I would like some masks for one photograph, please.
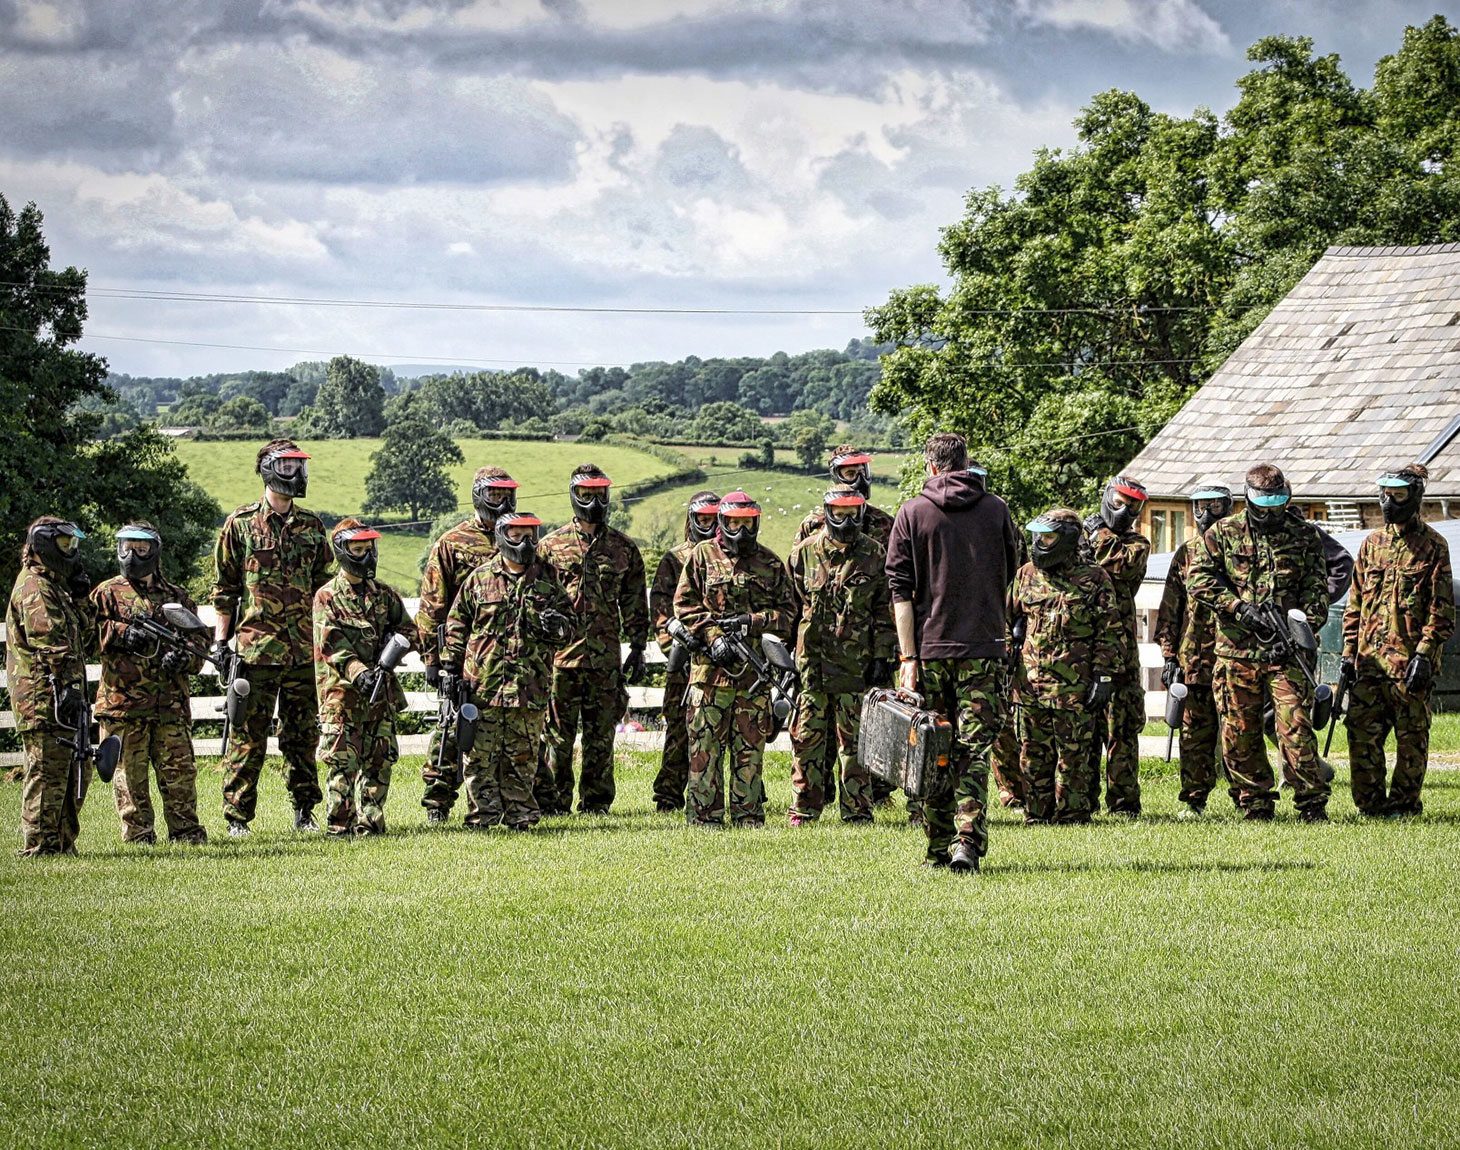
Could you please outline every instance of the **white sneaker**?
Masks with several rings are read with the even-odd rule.
[[[1189,803],[1183,803],[1177,812],[1176,817],[1178,821],[1191,821],[1203,819],[1205,816],[1205,810],[1203,806],[1199,806]]]
[[[237,838],[247,837],[251,834],[249,826],[245,823],[240,821],[228,819],[228,833],[230,837]]]

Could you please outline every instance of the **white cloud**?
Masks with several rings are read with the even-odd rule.
[[[20,0],[13,25],[13,33],[20,42],[57,46],[73,42],[85,26],[85,13],[81,4],[75,0]]]
[[[1062,29],[1085,30],[1106,33],[1125,41],[1146,42],[1170,52],[1190,51],[1224,53],[1232,48],[1231,42],[1217,21],[1207,14],[1196,0],[1023,0],[1023,8],[1031,21]]]

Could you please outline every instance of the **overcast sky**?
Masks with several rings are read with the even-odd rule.
[[[0,195],[41,206],[55,263],[89,268],[92,299],[86,346],[128,374],[175,375],[284,366],[345,351],[374,361],[560,366],[839,347],[865,333],[859,313],[898,286],[942,279],[935,244],[971,186],[1009,185],[1037,147],[1072,143],[1071,119],[1094,92],[1121,86],[1174,114],[1230,107],[1250,43],[1270,33],[1309,34],[1363,86],[1403,32],[1446,6],[1402,0],[894,0],[157,0],[0,0]],[[410,309],[124,299],[116,290],[477,305],[845,312],[831,315],[672,315]]]

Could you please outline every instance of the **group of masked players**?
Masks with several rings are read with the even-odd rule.
[[[481,468],[472,483],[472,514],[432,544],[414,620],[395,591],[376,579],[378,533],[354,518],[327,526],[295,501],[307,493],[308,454],[281,438],[258,452],[262,497],[227,516],[215,550],[213,663],[247,684],[247,708],[223,747],[223,810],[230,837],[248,836],[274,711],[297,832],[318,832],[319,764],[326,769],[325,831],[342,837],[381,833],[405,692],[381,658],[390,642],[420,650],[429,687],[477,710],[467,746],[450,723],[437,727],[423,767],[427,824],[443,825],[462,796],[466,828],[526,830],[551,814],[606,812],[615,800],[613,742],[652,631],[666,653],[678,642],[690,655],[665,680],[663,758],[652,789],[656,808],[702,826],[765,823],[763,752],[779,723],[767,685],[749,657],[765,633],[794,637],[799,689],[789,726],[794,755],[788,823],[802,827],[834,804],[843,822],[867,822],[892,789],[858,765],[857,738],[863,691],[892,683],[898,643],[885,556],[893,519],[870,504],[870,457],[847,446],[834,449],[824,502],[802,522],[787,563],[758,541],[761,507],[746,493],[699,492],[688,502],[683,541],[666,551],[648,589],[639,547],[607,523],[611,480],[590,463],[569,476],[573,520],[543,536],[541,519],[516,507],[517,484],[502,468]],[[117,534],[118,575],[92,590],[78,562],[84,534],[72,523],[45,516],[30,527],[8,613],[7,664],[13,709],[26,752],[21,854],[74,853],[89,772],[75,767],[74,729],[87,704],[86,655],[101,654],[95,717],[122,745],[113,785],[124,841],[156,842],[148,772],[155,774],[170,840],[206,842],[197,811],[188,683],[206,657],[194,647],[159,642],[137,617],[166,623],[165,604],[195,605],[160,573],[163,538],[149,523],[130,524]],[[1278,469],[1262,464],[1250,470],[1241,514],[1226,487],[1209,485],[1191,495],[1200,536],[1174,553],[1155,634],[1165,656],[1163,682],[1188,688],[1181,734],[1181,817],[1200,818],[1220,770],[1247,819],[1271,819],[1278,794],[1261,734],[1266,707],[1301,818],[1323,821],[1329,790],[1317,749],[1304,654],[1271,628],[1269,607],[1299,610],[1316,631],[1324,624],[1337,577],[1320,532],[1289,507],[1291,492]],[[1145,719],[1134,602],[1151,546],[1136,528],[1147,493],[1133,478],[1108,483],[1095,516],[1055,508],[1029,523],[1030,554],[1007,588],[1005,704],[991,759],[1001,799],[1033,822],[1086,822],[1099,809],[1103,754],[1106,809],[1133,818],[1141,811],[1137,740]],[[1430,688],[1455,617],[1447,545],[1420,517],[1426,471],[1415,463],[1380,479],[1384,524],[1361,547],[1342,632],[1354,801],[1364,815],[1417,815],[1427,758]],[[1399,742],[1393,781],[1387,788],[1383,744],[1391,729]],[[909,821],[928,824],[921,802],[909,796]]]

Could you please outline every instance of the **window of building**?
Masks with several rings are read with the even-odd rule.
[[[1186,539],[1186,511],[1173,509],[1152,509],[1150,515],[1152,548],[1154,553],[1172,551]]]

